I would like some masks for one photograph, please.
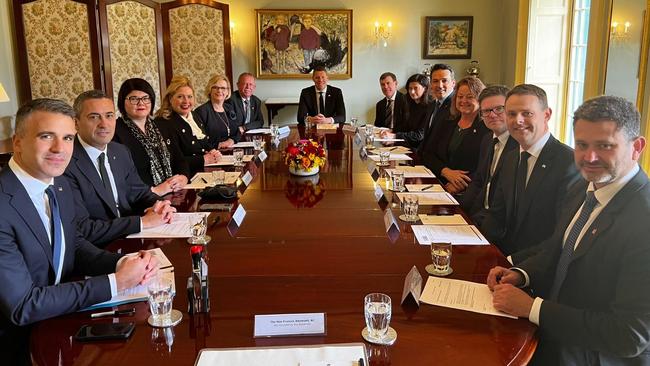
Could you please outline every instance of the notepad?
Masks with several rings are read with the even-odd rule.
[[[392,172],[396,170],[400,170],[404,172],[404,178],[435,178],[435,176],[429,169],[424,166],[420,165],[414,166],[401,166],[397,168],[393,169],[386,169],[386,172],[392,177]]]
[[[412,158],[405,154],[395,154],[391,153],[389,159],[391,161],[408,161],[412,160]],[[380,162],[380,156],[378,155],[370,155],[367,157],[376,162]]]
[[[160,225],[152,228],[143,229],[138,233],[128,235],[127,238],[188,238],[192,236],[192,226],[210,214],[206,212],[178,213],[178,212],[172,214],[172,222],[167,224]]]
[[[450,242],[454,245],[489,245],[489,243],[476,227],[472,225],[412,225],[411,227],[420,245],[429,245],[433,242]]]
[[[368,365],[364,343],[350,343],[348,344],[308,345],[294,346],[264,347],[209,349],[202,349],[197,357],[196,366],[246,366],[253,365],[276,366],[313,366],[317,365],[322,366],[328,365],[335,366],[360,366],[359,359],[364,359],[364,365]]]
[[[214,186],[215,182],[211,172],[200,172],[195,174],[192,178],[190,183],[183,187],[185,189],[203,189]],[[224,184],[229,185],[236,184],[237,180],[241,174],[240,172],[225,172]]]
[[[405,186],[408,192],[445,192],[444,188],[440,185],[438,184],[406,184]]]
[[[218,162],[210,164],[206,164],[205,166],[207,167],[216,166],[223,166],[234,165],[235,161],[234,156],[232,155],[223,155],[219,160]],[[243,162],[250,162],[254,156],[255,155],[244,155],[243,160]]]
[[[467,225],[467,223],[463,217],[459,214],[449,215],[432,215],[420,214],[418,215],[423,225]]]
[[[397,196],[402,202],[405,196],[418,196],[418,201],[420,206],[431,205],[459,205],[458,201],[450,194],[446,192],[408,192],[406,193],[397,193]]]

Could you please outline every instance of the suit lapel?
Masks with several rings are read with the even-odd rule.
[[[517,224],[523,223],[534,197],[542,185],[548,172],[552,170],[552,162],[556,154],[556,141],[551,135],[548,141],[542,149],[540,155],[535,164],[527,183],[525,191],[523,195],[523,201],[519,204]]]
[[[109,143],[107,150],[107,154],[108,156],[112,174],[115,181],[115,185],[117,190],[118,203],[119,207],[126,208],[129,206],[127,202],[123,202],[123,195],[120,194],[120,192],[128,192],[127,187],[124,185],[126,181],[126,175],[123,169],[124,163],[120,157],[115,153],[115,147],[111,148],[112,143]]]
[[[78,136],[75,141],[75,145],[71,164],[74,163],[78,169],[91,183],[95,191],[105,204],[106,206],[110,208],[114,215],[118,217],[117,209],[107,191],[95,166],[79,141]],[[117,177],[115,181],[117,186]]]
[[[503,165],[503,162],[504,158],[507,154],[509,152],[515,148],[518,147],[518,143],[511,137],[509,137],[505,146],[500,156],[494,171],[493,177],[498,175],[498,173]]]

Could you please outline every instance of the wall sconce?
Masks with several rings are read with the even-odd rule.
[[[230,29],[230,35],[231,43],[234,43],[235,39],[235,32],[236,24],[234,21],[230,21],[229,27]]]
[[[626,42],[630,40],[630,30],[631,24],[628,20],[622,24],[614,20],[611,24],[610,39],[614,42]]]
[[[1,82],[0,84],[0,103],[9,102],[10,100]]]
[[[382,24],[375,20],[374,26],[374,30],[373,34],[374,34],[376,44],[382,43],[383,47],[388,47],[388,41],[392,34],[392,22],[388,21],[386,25]]]

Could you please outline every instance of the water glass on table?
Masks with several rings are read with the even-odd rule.
[[[270,124],[270,133],[272,137],[275,137],[279,135],[279,126],[276,124]]]
[[[401,192],[405,190],[404,174],[404,170],[393,170],[391,175],[392,181],[392,190],[394,191]]]
[[[214,181],[214,185],[221,185],[225,184],[225,171],[221,170],[217,170],[219,171],[213,171],[211,172],[213,183]]]
[[[263,137],[260,135],[254,135],[252,138],[253,142],[253,146],[255,151],[261,151],[262,149],[263,141]]]
[[[380,161],[379,162],[379,166],[388,166],[390,165],[389,160],[390,162],[390,155],[391,155],[390,151],[380,151],[379,154]]]
[[[351,120],[351,125],[354,127],[358,127],[358,118],[356,117],[352,117]]]
[[[153,326],[158,327],[172,326],[172,319],[171,319],[173,299],[175,295],[173,291],[173,277],[166,276],[163,272],[152,278],[147,286],[148,296],[148,300],[152,317],[150,322]]]
[[[444,276],[450,274],[452,271],[450,264],[452,253],[452,243],[448,242],[431,242],[431,249],[432,265],[427,266],[426,270],[429,274],[440,276]]]
[[[240,148],[237,148],[233,150],[234,162],[234,166],[243,166],[244,164],[243,165],[244,150]]]
[[[402,206],[403,214],[399,216],[400,219],[407,222],[414,222],[418,221],[418,217],[419,201],[418,196],[413,194],[403,196],[402,202]]]
[[[390,328],[389,327],[392,314],[392,308],[391,299],[388,295],[380,293],[370,293],[364,297],[364,311],[368,340],[374,343],[381,343],[386,338]]]

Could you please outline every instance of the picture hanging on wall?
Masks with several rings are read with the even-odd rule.
[[[333,79],[347,79],[352,77],[352,10],[280,10],[256,9],[257,21],[256,66],[257,77],[261,79],[283,79],[287,78],[304,79],[309,79],[314,68],[323,65],[327,70],[329,77]]]
[[[426,17],[423,36],[423,59],[467,59],[471,57],[473,16],[447,16],[445,17],[437,16]]]

